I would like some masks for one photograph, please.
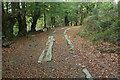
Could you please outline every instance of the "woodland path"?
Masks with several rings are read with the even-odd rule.
[[[85,78],[85,75],[83,71],[81,71],[85,68],[89,71],[93,78],[115,78],[117,74],[117,67],[118,55],[116,54],[102,54],[94,48],[95,45],[91,42],[82,38],[79,36],[77,34],[79,27],[70,27],[70,30],[68,30],[67,35],[70,36],[69,38],[74,46],[75,49],[72,52],[69,48],[69,45],[67,45],[67,42],[64,36],[64,31],[69,27],[56,27],[58,28],[54,28],[49,31],[38,33],[33,34],[26,37],[24,37],[18,40],[13,44],[12,44],[10,48],[3,48],[2,52],[3,54],[3,78]],[[52,56],[52,61],[50,62],[46,62],[38,63],[38,59],[40,55],[44,49],[48,40],[48,36],[54,36],[55,42],[53,47]]]

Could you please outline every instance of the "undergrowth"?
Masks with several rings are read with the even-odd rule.
[[[118,43],[119,32],[118,32],[120,28],[119,29],[118,23],[117,8],[113,6],[111,6],[111,9],[107,11],[106,11],[101,7],[97,9],[98,14],[97,12],[97,14],[93,12],[91,12],[91,15],[84,19],[83,24],[80,28],[79,33],[78,33],[80,36],[93,41],[94,42],[98,42],[105,41],[110,42],[115,44],[119,44]],[[103,5],[102,3],[101,6]]]

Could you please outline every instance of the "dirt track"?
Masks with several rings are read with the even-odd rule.
[[[71,27],[71,29],[67,32],[68,36],[71,36],[69,38],[73,44],[75,48],[74,52],[70,50],[64,37],[64,30],[68,28],[66,27],[58,27],[46,32],[38,33],[37,33],[33,35],[29,35],[18,40],[13,44],[12,43],[11,48],[3,48],[2,52],[3,54],[3,78],[85,78],[85,74],[82,71],[82,69],[87,68],[91,74],[93,78],[114,78],[118,75],[117,72],[117,67],[118,55],[116,54],[102,54],[93,47],[96,46],[92,44],[92,42],[85,40],[77,35],[78,29],[80,27]],[[39,57],[46,45],[45,45],[48,40],[48,36],[52,36],[50,35],[54,36],[55,40],[56,40],[53,47],[53,57],[51,62],[43,62],[40,64],[37,63]],[[84,66],[84,67],[82,66],[83,64]]]

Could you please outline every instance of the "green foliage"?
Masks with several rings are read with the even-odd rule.
[[[28,33],[31,29],[32,21],[33,21],[32,17],[30,17],[26,16],[27,29],[27,31]]]
[[[114,42],[116,42],[118,37],[118,33],[116,31],[116,27],[110,27],[112,28],[108,28],[107,30],[96,33],[96,35],[88,38],[95,41],[97,40],[101,40],[100,39],[107,41],[116,43]]]
[[[118,31],[117,30],[119,29],[118,22],[117,9],[116,4],[111,3],[107,2],[103,3],[102,4],[100,3],[98,4],[97,2],[97,7],[93,8],[91,13],[93,13],[85,19],[84,18],[84,23],[82,24],[84,24],[80,29],[82,29],[82,31],[80,30],[80,32],[78,34],[81,36],[94,41],[100,41],[102,40],[114,43],[118,43],[117,42],[119,35]]]
[[[119,29],[117,25],[118,19],[118,13],[117,13],[119,9],[118,9],[116,4],[108,2],[70,2],[63,2],[59,3],[53,2],[38,2],[22,3],[19,5],[15,3],[14,7],[11,6],[13,6],[12,3],[8,2],[4,2],[3,5],[3,11],[5,15],[11,17],[11,12],[14,16],[15,17],[9,19],[12,19],[14,18],[16,21],[13,27],[11,27],[11,34],[12,32],[16,37],[18,33],[19,32],[23,30],[20,27],[17,22],[19,18],[16,18],[16,14],[17,16],[20,11],[21,17],[20,15],[21,19],[24,18],[21,22],[26,19],[27,28],[27,32],[31,31],[31,27],[31,26],[34,21],[35,25],[35,28],[33,25],[32,29],[34,29],[37,31],[39,30],[43,30],[45,26],[44,22],[45,23],[47,28],[53,26],[52,22],[56,23],[53,25],[58,26],[64,26],[66,22],[70,25],[75,26],[73,25],[78,26],[82,24],[83,24],[80,30],[79,34],[83,37],[85,37],[92,40],[97,41],[102,39],[103,40],[113,42],[115,43],[116,42],[119,35],[117,34],[119,34],[117,29]],[[52,21],[52,19],[54,16],[54,21]],[[65,21],[65,19],[67,16],[67,21]],[[21,24],[24,26],[25,23]],[[21,16],[25,16],[25,18],[23,17]],[[10,20],[7,22],[12,21]],[[5,27],[4,31],[6,29]],[[36,21],[35,19],[36,17]],[[4,18],[3,20],[5,20]],[[24,29],[26,29],[25,27]],[[19,30],[20,28],[21,30]],[[7,30],[6,32],[8,32]],[[13,32],[12,31],[13,29]]]
[[[16,37],[17,36],[19,31],[18,27],[18,23],[17,21],[13,27],[13,33]]]

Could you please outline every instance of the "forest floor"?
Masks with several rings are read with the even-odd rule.
[[[105,54],[107,53],[102,53],[94,48],[98,45],[93,44],[91,41],[87,40],[84,39],[77,35],[79,28],[80,27],[70,27],[70,29],[67,33],[68,36],[75,48],[73,51],[70,50],[66,40],[64,37],[64,31],[69,27],[57,27],[45,32],[43,32],[32,34],[27,35],[29,36],[23,37],[21,38],[11,45],[10,48],[2,48],[3,60],[3,68],[2,77],[5,78],[85,78],[85,74],[82,70],[85,68],[89,71],[93,78],[116,78],[118,75],[117,65],[118,63],[118,55],[117,53],[113,53]],[[48,62],[46,62],[38,63],[38,59],[40,55],[44,49],[48,40],[48,36],[54,36],[55,42],[53,47],[52,56],[52,61]]]

